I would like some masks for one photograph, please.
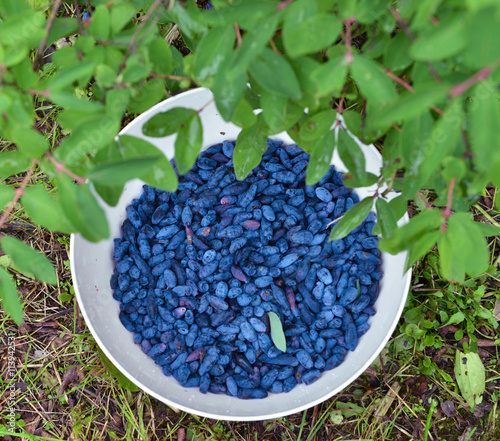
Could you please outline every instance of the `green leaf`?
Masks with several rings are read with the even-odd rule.
[[[283,25],[283,42],[286,52],[290,57],[294,58],[299,56],[317,52],[331,45],[338,37],[343,26],[341,21],[336,15],[325,13],[318,13],[309,17],[305,17],[304,14],[296,14],[290,6],[290,11],[287,15]]]
[[[48,284],[56,284],[58,279],[52,263],[45,255],[35,250],[30,246],[24,243],[18,239],[8,235],[4,235],[0,240],[0,244],[4,252],[10,256],[21,272],[29,277],[32,275],[37,279]]]
[[[257,118],[252,108],[248,102],[243,98],[238,105],[233,116],[232,121],[233,123],[242,128],[246,128],[250,127],[256,123]]]
[[[376,21],[382,17],[388,10],[391,3],[391,0],[359,0],[355,15],[356,19],[359,23],[366,24],[372,23]]]
[[[338,134],[337,150],[342,161],[347,168],[349,172],[355,175],[360,175],[364,173],[366,164],[364,155],[358,144],[348,135],[346,131],[341,129]]]
[[[54,91],[50,93],[50,100],[56,105],[65,109],[69,109],[77,111],[88,112],[93,112],[95,113],[103,110],[104,106],[100,103],[94,101],[90,101],[86,99],[79,98],[73,93],[69,93],[65,91]]]
[[[228,68],[237,57],[237,53],[232,50],[221,63],[217,74],[214,81],[213,91],[216,107],[225,121],[230,121],[238,105],[242,98],[247,87],[247,79],[246,72],[243,72],[239,75],[231,77],[228,74]]]
[[[332,95],[336,96],[340,95],[344,86],[348,72],[348,67],[344,56],[338,56],[316,67],[310,74],[310,79],[315,89],[315,96],[320,97]]]
[[[117,71],[110,66],[106,64],[98,64],[95,70],[95,77],[96,81],[101,87],[106,88],[113,86],[118,79],[117,76]]]
[[[172,52],[168,43],[168,42],[161,38],[156,38],[149,44],[148,49],[150,61],[153,63],[152,71],[156,73],[162,75],[168,75],[172,73],[173,67],[173,59]]]
[[[156,104],[164,99],[166,95],[165,81],[160,78],[152,78],[144,83],[140,88],[134,88],[133,93],[136,95],[132,95],[128,109],[132,112],[138,114],[142,113],[149,109]]]
[[[456,324],[463,322],[465,320],[465,316],[463,312],[459,311],[455,313],[448,319],[448,320],[445,325]]]
[[[351,231],[362,223],[367,217],[373,207],[373,198],[368,197],[355,204],[346,212],[340,220],[332,228],[330,236],[330,241],[342,239],[348,235]]]
[[[423,257],[434,247],[436,243],[439,239],[441,234],[439,231],[432,231],[422,235],[419,240],[415,242],[409,250],[409,251],[405,267],[406,270],[410,269],[416,261]]]
[[[453,245],[456,254],[454,258],[459,260],[463,265],[465,272],[472,277],[477,277],[484,273],[488,268],[489,262],[489,255],[487,245],[481,230],[468,213],[454,213],[448,220],[448,224],[446,233]]]
[[[286,98],[269,92],[261,95],[260,97],[260,101],[262,109],[262,116],[265,122],[269,127],[272,134],[279,133],[288,129],[299,120],[303,113],[302,107],[295,104]]]
[[[86,154],[95,154],[113,140],[120,128],[120,121],[118,118],[109,116],[96,116],[85,121],[85,123],[75,128],[71,135],[63,140],[59,146],[54,152],[56,159],[68,165],[77,162]]]
[[[107,219],[104,211],[97,201],[88,183],[77,185],[65,174],[60,174],[57,178],[59,193],[59,199],[65,214],[70,221],[82,235],[86,239],[92,242],[96,242],[109,237],[109,228]]]
[[[28,90],[35,87],[38,81],[38,76],[34,73],[32,68],[32,64],[29,58],[25,58],[22,62],[11,68],[11,70],[15,78],[17,85],[22,89]],[[2,58],[0,55],[0,59]],[[1,48],[0,51],[1,54]]]
[[[264,48],[259,56],[252,63],[249,68],[249,73],[262,88],[268,92],[273,93],[280,96],[301,99],[302,93],[298,79],[292,67],[283,56],[278,55],[272,49]]]
[[[468,112],[470,127],[469,138],[475,166],[483,173],[490,175],[497,174],[499,170],[491,168],[500,157],[500,141],[492,128],[500,126],[500,104],[495,84],[487,79],[477,84],[473,89],[471,101],[468,107]]]
[[[106,97],[106,114],[121,119],[127,108],[130,99],[130,95],[131,91],[128,89],[112,89],[107,92]]]
[[[303,139],[308,141],[315,140],[326,134],[332,127],[335,121],[336,117],[336,113],[330,109],[331,110],[326,110],[313,115],[309,118],[301,125],[300,130],[300,135]]]
[[[199,44],[195,53],[192,69],[193,76],[199,84],[206,86],[210,86],[214,78],[218,71],[221,64],[228,55],[233,49],[236,38],[235,30],[233,25],[228,25],[223,27],[217,27],[209,31],[202,39]]]
[[[154,165],[151,171],[139,177],[143,181],[151,186],[161,189],[168,192],[173,192],[177,190],[177,176],[170,161],[163,154],[156,146],[142,139],[127,135],[120,135],[118,142],[125,159],[129,159],[140,158],[146,156],[156,156],[159,154],[163,155]]]
[[[397,93],[392,81],[383,71],[381,66],[375,62],[359,55],[355,55],[351,64],[351,75],[356,82],[363,96],[374,105],[378,106],[388,102],[394,101],[397,97]]]
[[[119,32],[130,22],[137,12],[135,7],[128,3],[114,3],[111,8],[110,16],[111,34],[114,35]]]
[[[449,234],[447,234],[440,237],[438,241],[438,246],[440,270],[443,277],[454,282],[463,283],[465,279],[465,270],[462,261],[455,254],[457,251],[452,238]]]
[[[384,65],[389,69],[396,71],[402,71],[412,64],[412,60],[408,54],[408,52],[411,41],[405,31],[399,31],[394,38],[393,37],[385,47],[384,58]]]
[[[464,22],[462,14],[458,14],[450,19],[442,21],[434,31],[419,35],[416,41],[411,45],[409,53],[413,59],[421,61],[438,61],[452,56],[462,51],[468,43],[467,39],[467,35],[464,31]]]
[[[6,207],[9,202],[13,200],[15,195],[14,188],[10,186],[6,185],[0,185],[0,211],[1,211]]]
[[[45,136],[32,129],[27,130],[19,129],[14,129],[11,134],[11,138],[17,145],[22,153],[28,158],[39,159],[43,154],[49,150],[50,146]]]
[[[177,132],[180,126],[196,114],[196,110],[192,109],[177,107],[164,112],[158,113],[148,120],[142,127],[142,131],[146,136],[155,137],[163,137],[171,135]]]
[[[376,204],[377,222],[373,229],[373,234],[382,234],[383,237],[390,237],[392,233],[397,227],[397,221],[395,216],[393,212],[390,207],[389,203],[381,197],[376,199]]]
[[[458,350],[457,349],[456,354],[454,370],[457,383],[460,389],[462,395],[471,408],[472,411],[478,403],[482,403],[482,395],[485,390],[485,369],[478,354],[472,353],[465,354]]]
[[[207,32],[207,28],[201,16],[201,11],[194,2],[188,2],[181,6],[180,2],[174,2],[172,7],[169,12],[174,20],[179,26],[183,34],[191,40],[197,41]]]
[[[187,173],[194,165],[202,147],[203,139],[203,129],[200,118],[198,113],[194,111],[192,115],[181,123],[175,142],[175,158],[177,169],[181,175]]]
[[[61,38],[69,36],[78,32],[78,21],[76,17],[57,17],[57,20],[54,20],[53,25],[50,30],[50,31],[47,43],[47,47],[48,47]]]
[[[38,87],[42,90],[48,89],[52,95],[52,91],[60,91],[75,83],[87,83],[90,79],[98,63],[86,61],[88,62],[82,62],[65,68],[57,72],[44,81],[41,82]]]
[[[275,312],[269,311],[268,313],[270,324],[271,338],[274,344],[277,348],[283,352],[286,352],[287,348],[286,344],[286,340],[281,321],[279,317]]]
[[[263,153],[267,150],[267,137],[262,124],[262,119],[259,114],[257,118],[257,122],[251,127],[243,129],[239,134],[236,141],[233,157],[234,167],[235,174],[238,180],[243,180],[256,166],[260,164]]]
[[[261,52],[273,35],[278,25],[280,15],[275,13],[261,22],[256,28],[248,32],[243,38],[241,46],[235,51],[236,57],[232,58],[232,62],[228,67],[227,77],[235,81],[243,75],[244,75],[250,65]]]
[[[160,156],[156,156],[152,157],[145,157],[119,161],[98,166],[91,170],[86,176],[90,181],[104,185],[119,185],[125,183],[130,180],[144,175],[150,171],[155,163],[160,159]]]
[[[45,24],[44,14],[41,12],[35,12],[30,8],[13,16],[1,24],[0,29],[0,40],[4,46],[21,46],[25,44],[31,47],[35,47],[38,46],[40,40],[44,38],[45,32],[43,28]],[[2,2],[2,9],[3,7],[6,2]]]
[[[131,381],[117,368],[113,364],[102,351],[99,347],[97,349],[101,361],[108,371],[110,375],[114,376],[117,380],[120,386],[127,390],[133,392],[137,392],[141,389]]]
[[[391,236],[387,238],[383,238],[379,240],[379,247],[381,251],[386,251],[392,254],[396,254],[406,249],[410,248],[421,239],[423,235],[440,227],[443,221],[443,215],[441,210],[437,209],[428,209],[411,218],[409,222],[401,227],[395,230]]]
[[[0,177],[5,178],[25,171],[29,168],[31,163],[29,159],[19,151],[13,151],[9,151],[0,153]]]
[[[43,227],[55,232],[60,232],[68,234],[75,232],[75,228],[67,218],[60,204],[53,198],[49,194],[42,185],[37,185],[26,188],[22,196],[21,201],[29,217],[36,223]]]
[[[122,73],[122,78],[124,82],[131,83],[137,82],[142,80],[146,78],[149,74],[150,70],[149,66],[143,64],[139,57],[130,57],[127,62],[127,66]]]
[[[473,69],[479,69],[485,66],[493,64],[500,58],[500,46],[490,37],[497,32],[500,25],[500,20],[498,12],[498,2],[495,7],[488,7],[477,11],[472,16],[465,29],[462,29],[463,35],[467,42],[466,50],[464,55],[467,66]]]
[[[95,9],[92,15],[90,25],[88,29],[91,34],[97,39],[108,40],[110,36],[111,28],[111,20],[109,10],[105,5],[98,5]]]
[[[478,226],[481,231],[481,234],[486,237],[500,236],[500,226],[493,225],[480,222],[479,222],[474,223]]]
[[[333,153],[335,146],[335,130],[331,130],[320,138],[315,145],[310,157],[306,173],[306,185],[313,185],[319,181],[327,172],[331,164]]]
[[[430,112],[425,112],[415,118],[408,121],[403,125],[401,136],[401,152],[404,166],[406,164],[407,171],[412,175],[418,174],[422,163],[425,159],[429,147],[425,141],[427,140],[433,128],[434,122]]]
[[[23,320],[23,313],[21,304],[19,296],[16,289],[16,286],[10,275],[4,268],[0,267],[0,296],[2,303],[3,308],[12,318],[19,326]]]
[[[448,91],[446,86],[442,85],[431,86],[424,88],[413,93],[409,92],[401,94],[398,99],[389,104],[385,105],[379,109],[378,117],[374,119],[373,124],[380,126],[386,126],[398,121],[407,121],[417,117],[426,111],[432,106],[442,101],[446,96]]]

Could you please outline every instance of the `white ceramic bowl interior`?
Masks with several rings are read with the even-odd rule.
[[[378,299],[375,305],[377,312],[370,320],[370,329],[360,340],[355,351],[349,353],[342,365],[330,371],[325,371],[319,380],[308,386],[298,385],[290,393],[270,394],[266,399],[252,400],[243,400],[225,395],[201,394],[196,388],[183,388],[174,378],[164,376],[160,368],[133,341],[133,334],[126,330],[119,320],[119,302],[113,299],[109,281],[113,271],[112,254],[114,237],[120,237],[120,228],[127,215],[125,209],[142,191],[142,183],[139,179],[127,183],[117,206],[111,208],[101,201],[109,222],[111,234],[110,238],[96,243],[87,242],[80,234],[71,235],[71,268],[77,300],[90,331],[105,354],[122,373],[143,390],[166,404],[190,413],[217,419],[245,421],[271,419],[295,413],[313,406],[328,399],[350,384],[370,365],[386,344],[395,328],[406,300],[411,277],[410,272],[404,272],[406,252],[395,256],[383,253],[383,264],[384,274]],[[173,158],[175,134],[164,138],[150,138],[142,134],[142,125],[155,114],[176,107],[199,109],[209,103],[200,114],[204,129],[202,147],[207,148],[224,140],[235,140],[240,130],[237,126],[226,122],[219,115],[208,89],[195,89],[170,98],[158,104],[130,123],[121,133],[145,139],[160,148],[168,158]],[[356,140],[366,156],[367,170],[378,174],[382,161],[380,154],[372,145],[366,146]],[[345,171],[345,167],[336,153],[331,163],[339,170]],[[285,132],[272,137],[288,144],[293,142]],[[356,190],[361,198],[374,192],[374,188]]]

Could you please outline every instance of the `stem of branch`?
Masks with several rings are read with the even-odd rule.
[[[452,97],[456,97],[462,94],[477,83],[487,78],[494,70],[492,66],[487,66],[479,71],[471,77],[461,83],[457,85],[452,88],[450,93]]]
[[[197,111],[198,115],[199,114],[214,101],[214,98],[212,98],[199,109]]]
[[[33,160],[30,168],[27,172],[22,181],[20,187],[16,188],[14,197],[0,218],[0,229],[1,229],[12,211],[15,205],[19,200],[23,194],[25,189],[29,182],[33,174],[35,169],[38,162],[37,160]]]
[[[353,23],[355,23],[355,19],[354,18],[350,18],[344,21],[346,29],[345,36],[346,51],[345,58],[347,64],[349,67],[351,63],[353,58],[352,49],[352,30],[351,28]]]
[[[442,233],[445,233],[447,227],[447,223],[449,218],[452,214],[451,205],[452,207],[453,195],[454,187],[456,182],[456,178],[454,177],[453,177],[450,183],[449,190],[448,188],[447,202],[446,206],[443,211],[444,219],[444,221],[442,225],[441,224],[441,229]]]
[[[50,15],[47,23],[45,35],[41,42],[39,46],[34,60],[33,68],[36,73],[39,70],[48,39],[49,37],[50,31],[52,27],[58,11],[62,0],[55,0],[53,8]]]
[[[238,24],[235,21],[234,25],[235,33],[236,33],[237,43],[237,48],[239,48],[241,46],[242,42],[242,38],[240,29]]]
[[[51,153],[47,153],[46,155],[51,162],[55,165],[57,173],[64,173],[66,174],[77,182],[77,183],[82,184],[86,182],[86,179],[77,175],[69,170],[65,168],[64,164],[62,162],[58,162],[53,156]]]
[[[388,68],[385,72],[388,76],[406,89],[412,93],[415,93],[415,89],[409,84],[399,77],[392,73],[393,72],[389,69]],[[436,106],[432,105],[431,108],[433,110],[437,113],[444,116],[444,112]]]
[[[289,4],[293,2],[295,0],[283,0],[278,4],[277,9],[279,11],[284,10],[288,5]]]
[[[133,37],[128,46],[125,54],[124,59],[119,68],[118,75],[124,70],[126,66],[126,62],[130,56],[135,50],[136,48],[135,46],[140,33],[147,23],[153,14],[157,7],[161,4],[161,0],[155,0],[155,1],[147,12],[137,29],[133,36]]]

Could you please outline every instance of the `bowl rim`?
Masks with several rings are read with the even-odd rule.
[[[387,330],[384,337],[378,345],[378,349],[363,364],[353,371],[348,381],[324,395],[290,409],[255,415],[238,414],[235,408],[235,413],[230,415],[194,409],[184,404],[173,401],[155,391],[136,378],[117,359],[101,338],[101,337],[86,309],[83,299],[84,294],[80,290],[77,280],[78,268],[75,267],[77,249],[79,240],[84,240],[79,233],[70,235],[70,268],[76,296],[80,309],[86,324],[99,347],[107,357],[120,372],[134,384],[153,397],[175,409],[179,409],[183,411],[205,417],[229,421],[257,421],[277,418],[293,414],[308,409],[329,399],[351,384],[369,367],[390,339],[397,325],[406,302],[411,282],[411,268],[402,274],[404,285],[399,305],[396,311],[395,318]],[[132,126],[142,125],[143,120],[148,120],[153,115],[163,110],[166,103],[170,103],[208,91],[204,88],[196,88],[166,99],[159,103],[140,115],[121,130],[119,135],[127,133]],[[381,160],[381,156],[373,145],[360,144],[374,150]],[[407,212],[399,222],[405,224],[408,220]],[[337,118],[345,130],[345,125],[341,116]],[[360,141],[347,130],[347,131],[359,145]],[[406,259],[406,251],[400,255]],[[288,394],[279,394],[286,398]],[[244,406],[246,400],[240,400]],[[104,203],[98,197],[100,204]],[[204,145],[203,149],[210,147]],[[205,396],[210,397],[210,393]]]

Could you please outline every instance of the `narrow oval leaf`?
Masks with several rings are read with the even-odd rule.
[[[36,223],[43,227],[55,232],[60,232],[68,234],[75,232],[75,228],[67,218],[60,204],[54,199],[50,195],[42,185],[37,185],[26,188],[21,199],[21,201],[29,217]]]
[[[154,145],[142,139],[127,135],[121,135],[119,138],[119,144],[122,152],[125,159],[134,159],[146,156],[151,157],[161,155],[160,159],[156,161],[151,170],[138,177],[142,180],[150,185],[168,192],[173,192],[177,189],[178,181],[177,176],[171,163],[165,155]]]
[[[275,312],[269,311],[268,314],[270,322],[271,338],[274,344],[277,348],[283,352],[286,352],[287,348],[286,344],[286,340],[281,321],[279,317]]]
[[[177,169],[181,175],[187,173],[194,165],[202,147],[203,139],[203,129],[200,118],[198,113],[196,113],[182,123],[179,129],[175,143],[175,158]]]
[[[471,408],[472,411],[477,404],[481,403],[483,394],[485,390],[485,368],[478,354],[472,353],[465,354],[458,350],[457,349],[456,354],[454,370],[457,383],[464,398]]]
[[[164,112],[158,113],[143,124],[142,131],[144,135],[152,137],[163,137],[171,135],[177,132],[183,123],[196,114],[196,110],[192,109],[177,107]]]
[[[332,159],[335,146],[335,130],[331,130],[320,138],[315,145],[310,157],[306,173],[306,185],[313,185],[319,181],[327,172],[331,164]]]
[[[209,31],[202,39],[199,44],[195,53],[192,67],[193,71],[193,75],[197,82],[203,85],[209,85],[205,82],[216,75],[221,64],[224,59],[233,49],[236,38],[236,34],[233,25],[229,25],[224,27],[217,27]]]
[[[415,91],[416,93],[407,92],[403,94],[395,101],[380,108],[377,117],[373,119],[372,123],[380,127],[386,126],[398,121],[407,121],[417,117],[423,113],[429,110],[431,106],[436,104],[445,99],[449,89],[444,85],[435,85]]]
[[[438,209],[427,209],[411,218],[409,222],[401,227],[395,230],[390,237],[386,238],[385,237],[379,240],[379,247],[382,251],[386,251],[392,254],[396,254],[406,249],[411,248],[414,244],[420,240],[423,235],[440,227],[444,219],[443,216],[442,211]],[[393,200],[399,199],[398,197]]]
[[[464,49],[467,44],[467,35],[464,31],[464,26],[463,15],[457,14],[460,16],[441,22],[437,28],[433,31],[424,33],[420,35],[410,48],[410,55],[414,60],[437,61],[455,55]]]
[[[172,51],[170,50],[170,46],[167,41],[162,38],[156,38],[148,45],[149,58],[153,65],[153,72],[162,75],[167,75],[171,74],[173,67],[173,60]]]
[[[472,16],[464,32],[464,36],[467,40],[467,46],[465,52],[465,60],[468,66],[473,69],[479,69],[485,66],[493,64],[500,58],[500,46],[490,37],[499,31],[500,21],[498,11],[497,3],[494,7],[490,7],[479,10]]]
[[[125,183],[130,180],[144,175],[150,171],[154,165],[162,156],[158,156],[148,157],[144,157],[116,162],[100,165],[91,170],[86,176],[90,181],[104,185],[119,185]]]
[[[348,235],[351,231],[362,223],[367,217],[373,207],[373,198],[368,197],[357,203],[345,213],[343,217],[333,227],[330,236],[330,241],[342,239]]]
[[[429,135],[432,130],[434,122],[430,112],[425,112],[415,118],[406,122],[403,127],[401,134],[401,152],[403,161],[403,165],[406,165],[407,171],[413,175],[418,174],[420,167],[426,156],[430,147],[427,142]]]
[[[346,80],[348,72],[348,67],[344,56],[338,56],[320,65],[311,72],[310,79],[315,88],[315,96],[320,97],[332,95],[336,96],[340,95]]]
[[[414,265],[416,261],[425,256],[436,244],[440,237],[441,233],[438,231],[432,231],[425,234],[421,237],[419,241],[414,242],[413,246],[410,248],[405,266],[406,271]]]
[[[294,58],[299,56],[317,52],[331,45],[338,37],[343,26],[341,21],[336,15],[325,13],[318,13],[303,20],[303,15],[288,14],[283,25],[283,42],[286,52],[290,57]]]
[[[330,109],[331,110],[326,110],[313,115],[301,125],[300,130],[300,135],[304,140],[309,141],[317,139],[326,134],[330,129],[335,121],[336,117],[336,113]]]
[[[500,157],[500,142],[493,129],[491,128],[500,126],[500,103],[497,95],[496,84],[491,81],[487,80],[481,82],[474,87],[468,111],[470,129],[469,133],[470,139],[470,145],[472,152],[475,166],[484,173],[490,174],[491,167]]]
[[[4,268],[0,267],[0,297],[2,301],[2,305],[4,310],[9,314],[10,314],[14,321],[19,325],[23,322],[23,313],[21,303],[16,289],[16,285],[9,274]]]
[[[303,109],[288,99],[269,92],[261,95],[260,100],[263,119],[270,129],[271,134],[275,134],[287,130],[300,119],[303,114]]]
[[[10,202],[14,199],[15,195],[15,193],[14,188],[7,185],[0,185],[0,211],[2,211],[7,205]]]
[[[341,129],[338,134],[337,150],[342,161],[348,169],[348,171],[356,176],[363,174],[365,171],[365,167],[366,163],[364,154],[358,144],[348,135],[346,131]]]
[[[382,68],[379,64],[360,55],[355,55],[351,64],[351,75],[356,82],[363,96],[374,105],[380,105],[395,100],[397,96],[396,90],[390,78],[383,72]]]
[[[270,49],[264,48],[257,59],[253,61],[249,68],[249,73],[261,87],[267,91],[280,96],[289,97],[296,99],[301,99],[302,93],[298,79],[292,67],[283,56],[281,56]]]
[[[242,128],[247,128],[252,126],[256,122],[257,118],[250,104],[243,98],[238,105],[233,116],[232,121],[233,123]]]
[[[267,137],[263,130],[262,121],[259,115],[256,123],[252,126],[241,131],[238,136],[236,141],[233,158],[235,174],[238,180],[244,180],[248,175],[261,161],[263,153],[267,150]]]
[[[57,284],[57,276],[52,263],[44,254],[38,252],[28,245],[18,239],[8,235],[4,235],[0,240],[0,244],[4,252],[10,256],[19,270],[24,274],[31,278],[32,274],[36,279],[49,284]]]
[[[65,174],[61,174],[57,176],[57,181],[59,192],[59,200],[66,216],[84,238],[92,242],[97,242],[109,236],[109,227],[106,215],[102,208],[97,201],[88,183],[77,185]]]
[[[373,229],[373,234],[380,234],[384,237],[389,237],[392,233],[397,227],[397,222],[396,217],[393,212],[388,202],[381,197],[376,199],[376,206],[377,222]]]
[[[102,39],[105,40],[109,39],[110,34],[111,30],[110,24],[110,15],[108,7],[104,5],[98,5],[92,15],[91,22],[89,28],[90,33],[98,39]]]
[[[39,159],[45,152],[49,150],[49,144],[47,140],[43,135],[36,131],[32,129],[27,130],[13,129],[11,139],[16,143],[22,153],[28,158]]]
[[[246,71],[242,72],[241,74],[230,77],[229,78],[228,71],[229,66],[233,63],[237,56],[236,51],[231,51],[221,63],[220,67],[214,81],[213,92],[216,105],[221,115],[225,121],[230,121],[238,105],[242,98],[247,87],[247,78]]]
[[[0,176],[4,178],[14,175],[27,170],[30,166],[30,160],[24,155],[19,151],[9,151],[0,153]]]

